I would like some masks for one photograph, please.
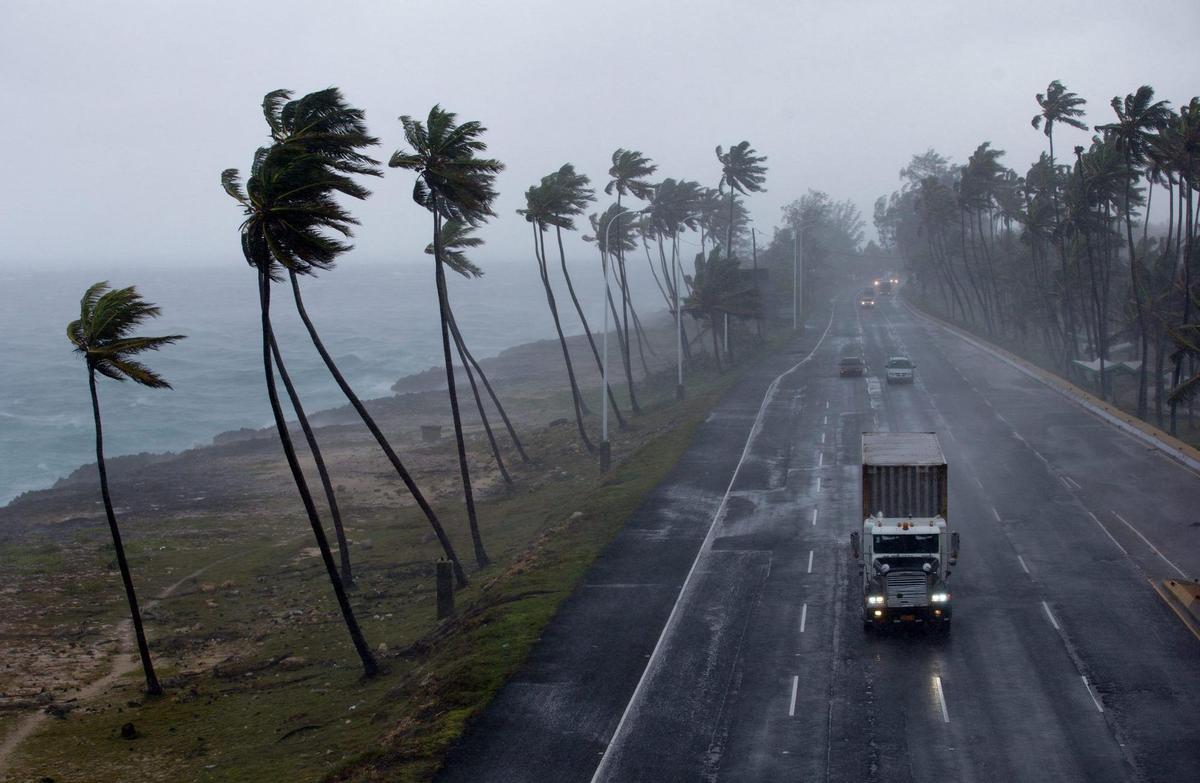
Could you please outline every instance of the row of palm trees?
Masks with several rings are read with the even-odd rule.
[[[332,358],[303,302],[301,279],[334,270],[358,223],[345,204],[371,195],[360,178],[383,176],[382,164],[369,153],[380,141],[368,132],[363,111],[348,105],[338,89],[332,88],[295,98],[287,89],[267,93],[261,106],[270,141],[254,152],[245,182],[237,168],[221,172],[221,187],[243,210],[239,241],[258,290],[263,369],[268,400],[281,446],[344,621],[367,677],[381,672],[347,596],[354,583],[351,553],[332,479],[272,326],[274,286],[285,283],[310,339],[332,377],[427,520],[461,588],[469,577],[439,518],[400,457]],[[766,174],[762,158],[745,141],[726,151],[716,148],[723,172],[716,190],[688,181],[648,182],[657,167],[638,151],[617,149],[605,191],[618,194],[615,205],[589,218],[603,263],[615,256],[619,314],[610,288],[605,303],[615,319],[631,413],[640,413],[631,366],[635,343],[645,372],[650,370],[644,353],[652,350],[635,309],[626,259],[641,239],[650,268],[682,335],[684,312],[709,323],[719,364],[716,313],[758,318],[757,293],[740,279],[733,245],[749,221],[737,195],[760,191]],[[487,394],[521,460],[530,460],[490,381],[466,344],[449,300],[445,269],[473,278],[483,273],[466,255],[483,242],[472,233],[494,215],[495,181],[504,164],[486,157],[485,128],[434,105],[425,118],[400,117],[407,146],[391,155],[387,166],[414,173],[413,200],[431,214],[433,239],[424,250],[433,257],[444,363],[462,486],[476,565],[482,569],[490,562],[480,531],[466,451],[454,364],[454,353],[464,370],[494,458],[506,483],[512,483],[483,401]],[[79,318],[68,326],[68,336],[86,364],[92,398],[101,492],[132,617],[148,693],[160,694],[108,486],[96,375],[167,389],[169,383],[135,358],[184,338],[181,334],[147,338],[133,333],[160,312],[132,287],[114,290],[99,282],[84,294]],[[567,163],[527,191],[523,215],[533,228],[538,269],[562,347],[581,441],[593,448],[582,419],[588,412],[576,378],[552,284],[544,238],[554,228],[562,276],[598,367],[603,361],[570,276],[562,237],[595,199],[589,179]],[[278,374],[314,461],[337,544],[337,561],[323,526],[317,497],[304,474],[278,392]],[[701,232],[694,274],[679,279],[679,236],[688,229]],[[647,202],[633,220],[623,220],[625,196]],[[627,422],[612,388],[605,389],[608,402],[622,427]],[[672,269],[668,276],[665,243],[670,246]],[[658,245],[658,269],[649,250]]]
[[[1036,99],[1038,111],[1030,124],[1044,133],[1048,148],[1022,177],[1003,164],[1004,152],[984,141],[961,166],[931,150],[916,156],[902,172],[903,188],[876,203],[875,222],[883,244],[905,255],[924,295],[938,297],[946,313],[993,336],[1037,350],[1065,372],[1078,373],[1087,360],[1099,395],[1112,399],[1114,366],[1109,350],[1122,338],[1137,345],[1140,363],[1119,366],[1136,368],[1136,393],[1131,407],[1139,418],[1150,419],[1150,382],[1154,382],[1153,419],[1176,433],[1178,406],[1200,389],[1195,370],[1200,348],[1194,316],[1197,215],[1195,198],[1200,181],[1200,97],[1174,110],[1147,85],[1112,99],[1110,121],[1089,127],[1084,118],[1085,101],[1056,79]],[[1068,163],[1056,156],[1055,133],[1065,127],[1093,133],[1087,145],[1075,145]],[[1155,189],[1165,190],[1167,221],[1151,211]]]

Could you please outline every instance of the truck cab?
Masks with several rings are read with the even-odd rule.
[[[949,530],[947,500],[947,463],[934,433],[862,433],[862,529],[851,534],[852,553],[860,566],[862,620],[866,629],[909,622],[948,630],[954,611],[949,581],[952,569],[957,563],[959,545],[958,534]]]

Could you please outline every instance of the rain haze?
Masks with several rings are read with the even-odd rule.
[[[1015,782],[1160,783],[1200,780],[1200,64],[1198,0],[1014,0],[368,1],[258,0],[59,2],[0,0],[3,187],[0,208],[0,783],[101,781],[514,783]]]
[[[631,146],[653,157],[664,176],[693,178],[714,186],[719,175],[712,148],[749,138],[770,163],[767,192],[749,202],[755,224],[765,232],[780,221],[780,207],[810,187],[853,200],[868,217],[874,199],[896,188],[896,173],[913,154],[931,147],[960,163],[984,139],[1007,151],[1007,164],[1021,170],[1044,149],[1044,137],[1029,127],[1034,95],[1056,78],[1089,101],[1089,115],[1106,122],[1107,101],[1146,82],[1176,104],[1191,97],[1188,81],[1200,65],[1190,34],[1200,22],[1200,6],[1188,0],[1141,5],[1122,2],[781,2],[593,3],[393,2],[330,4],[313,2],[49,3],[9,0],[0,27],[0,80],[11,107],[0,131],[9,186],[0,200],[4,266],[75,265],[134,261],[170,265],[238,261],[229,230],[238,217],[216,182],[222,168],[248,168],[251,150],[267,138],[258,105],[267,91],[283,87],[301,94],[334,84],[364,110],[381,159],[403,146],[398,115],[422,116],[434,103],[487,125],[489,152],[508,166],[499,179],[498,219],[485,229],[481,259],[507,261],[528,255],[527,227],[514,215],[526,187],[567,161],[602,182],[612,149]],[[409,180],[389,170],[360,208],[355,258],[414,260],[425,242],[427,216],[409,201]],[[1063,135],[1083,144],[1087,135],[1068,129]]]

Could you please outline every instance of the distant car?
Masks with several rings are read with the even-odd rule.
[[[844,356],[839,362],[839,375],[843,377],[850,376],[864,376],[866,369],[866,364],[862,356]]]
[[[880,295],[889,296],[892,294],[892,282],[887,279],[881,279],[878,285],[878,291]]]
[[[889,271],[884,275],[883,279],[888,281],[891,285],[895,286],[899,284],[899,277],[897,273],[893,271]]]
[[[876,307],[876,299],[874,291],[872,288],[867,288],[862,293],[859,298],[860,307],[867,308]]]
[[[912,383],[914,378],[914,372],[915,366],[907,356],[900,355],[891,357],[887,362],[885,366],[886,378],[887,383],[891,384],[900,383]]]

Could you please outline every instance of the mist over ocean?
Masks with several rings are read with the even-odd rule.
[[[99,387],[107,456],[180,450],[209,443],[218,433],[243,427],[262,427],[271,424],[261,359],[260,324],[254,275],[242,262],[176,268],[144,267],[22,271],[0,270],[6,306],[0,310],[0,504],[27,490],[45,488],[79,466],[94,461],[94,435],[84,366],[65,337],[66,324],[78,316],[78,300],[88,285],[105,278],[115,287],[136,284],[144,296],[161,307],[164,314],[141,331],[146,334],[185,333],[189,338],[146,359],[172,383],[174,390],[154,390],[100,378]],[[302,281],[306,305],[325,343],[362,398],[386,396],[396,379],[442,363],[432,263],[424,260],[404,263],[343,261],[334,272]],[[484,278],[468,281],[450,273],[450,296],[463,333],[478,358],[490,357],[513,345],[554,336],[554,329],[533,259],[488,265]],[[345,403],[295,314],[289,286],[276,285],[272,299],[273,322],[289,369],[310,413]],[[594,331],[600,327],[601,286],[598,254],[591,248],[568,256],[576,288]],[[663,305],[643,258],[629,260],[639,312],[648,313]],[[582,332],[553,257],[551,277],[567,334]]]

